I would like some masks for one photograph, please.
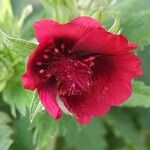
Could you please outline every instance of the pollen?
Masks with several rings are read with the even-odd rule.
[[[61,49],[64,50],[65,48],[65,44],[61,44]]]
[[[44,59],[48,59],[50,57],[47,55],[43,55]]]
[[[57,53],[59,52],[59,49],[58,48],[54,48],[54,52]]]
[[[49,74],[45,75],[49,78],[51,77],[51,74]]]
[[[42,64],[42,62],[36,62],[36,65],[41,66]]]
[[[50,52],[50,49],[46,49],[44,50],[46,53]]]
[[[44,74],[44,69],[42,69],[38,72],[42,74],[43,72]]]

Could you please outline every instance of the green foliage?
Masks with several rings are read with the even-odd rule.
[[[34,140],[36,143],[37,148],[42,149],[44,148],[49,141],[50,140],[51,140],[53,136],[57,133],[58,129],[58,125],[57,121],[53,120],[50,116],[50,115],[45,112],[42,111],[38,113],[33,120],[32,124],[31,122],[31,126],[34,130],[35,128],[35,133],[34,138],[35,138]]]
[[[144,150],[146,149],[145,145],[144,140],[141,135],[139,130],[136,127],[132,119],[133,118],[129,116],[132,114],[130,114],[124,109],[120,109],[115,111],[112,110],[110,114],[105,119],[108,124],[112,129],[114,133],[117,138],[123,138],[126,144],[130,149],[141,150],[141,149]]]
[[[20,82],[15,81],[12,79],[13,80],[9,80],[9,82],[8,82],[6,87],[3,92],[3,97],[5,102],[9,104],[11,107],[11,111],[14,116],[16,116],[16,112],[15,109],[16,109],[23,115],[27,114],[26,113],[26,109],[27,105],[29,107],[32,97],[33,93],[24,89],[21,84]],[[13,89],[15,90],[12,90]]]
[[[13,73],[12,65],[8,60],[3,58],[4,57],[3,54],[0,54],[0,93],[5,87],[8,79],[9,80],[11,78],[14,72]]]
[[[13,142],[12,138],[11,140],[11,136],[13,132],[13,131],[9,124],[11,121],[10,117],[5,113],[1,111],[0,112],[0,149],[3,150],[8,150],[11,145]]]
[[[7,48],[19,56],[22,60],[26,61],[28,55],[35,49],[36,46],[37,45],[31,42],[20,39],[12,38],[8,36],[3,32],[1,30],[3,42]]]
[[[115,19],[113,26],[112,24],[112,26],[109,30],[109,32],[115,33],[119,33],[118,32],[120,29],[120,23],[121,25],[119,16],[117,16],[113,18]]]
[[[101,150],[105,150],[106,148],[106,141],[105,137],[106,131],[103,124],[102,125],[102,121],[95,119],[89,125],[81,126],[77,125],[73,120],[67,127],[67,128],[65,136],[66,140],[68,140],[68,142],[73,144],[77,150],[96,150],[100,149]]]
[[[134,81],[133,84],[133,93],[130,99],[121,106],[134,107],[143,107],[147,108],[150,107],[150,86],[148,86],[144,85],[144,83],[140,81]]]
[[[11,147],[11,150],[33,150],[34,148],[33,139],[33,135],[30,129],[30,123],[28,117],[27,119],[28,115],[27,117],[21,117],[23,116],[16,118],[14,123],[13,126],[15,128],[15,132],[14,136],[15,140]]]
[[[119,13],[121,17],[122,25],[122,32],[125,33],[130,40],[133,41],[137,42],[139,45],[143,47],[149,45],[150,43],[150,29],[149,31],[150,21],[149,17],[150,15],[150,11],[148,7],[149,3],[149,1],[147,0],[138,1],[136,0],[128,0],[120,1],[118,0],[115,5],[114,5],[111,7],[114,12],[115,9],[120,12]]]

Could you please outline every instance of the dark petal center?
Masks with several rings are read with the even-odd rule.
[[[64,43],[61,43],[59,47],[55,47],[51,48],[48,47],[42,51],[40,55],[35,63],[35,67],[36,71],[41,78],[45,79],[45,81],[52,77],[56,78],[59,94],[62,95],[75,95],[88,91],[89,88],[92,83],[91,76],[92,76],[92,72],[91,68],[94,64],[93,61],[96,57],[89,56],[85,59],[79,60],[74,56]]]
[[[92,72],[88,63],[77,60],[75,58],[71,57],[67,57],[63,55],[59,55],[61,56],[57,56],[57,57],[53,63],[52,67],[50,67],[50,71],[55,77],[58,82],[58,86],[59,92],[61,95],[75,95],[81,93],[82,91],[86,91],[88,90],[90,85],[91,85],[91,78]]]

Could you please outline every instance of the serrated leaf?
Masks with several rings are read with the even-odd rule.
[[[30,129],[30,122],[28,118],[28,116],[24,117],[20,116],[22,117],[19,116],[18,118],[14,119],[13,126],[14,129],[15,127],[15,131],[14,142],[11,147],[11,150],[35,150],[35,146],[34,148],[35,145],[33,143],[33,133]]]
[[[41,112],[40,112],[36,115],[31,124],[32,128],[36,129],[35,130],[35,139],[36,147],[37,145],[38,149],[42,150],[44,149],[46,145],[53,136],[57,133],[58,129],[58,125],[57,121],[52,118],[51,117],[48,113],[44,111],[43,113],[43,111]]]
[[[36,45],[37,44],[21,39],[19,39],[10,37],[3,32],[1,31],[2,38],[4,45],[18,56],[23,60],[26,61],[27,55],[28,57],[30,53],[35,49]]]
[[[146,130],[150,130],[150,115],[149,117],[150,112],[150,108],[144,109],[146,108],[136,108],[135,112],[136,116],[137,119],[142,129]]]
[[[13,132],[12,128],[7,124],[11,122],[11,121],[10,117],[5,113],[4,112],[0,112],[0,149],[3,150],[9,150],[9,148],[13,142],[13,139],[12,141],[11,136]]]
[[[33,121],[35,117],[41,109],[43,107],[38,98],[37,90],[36,92],[35,90],[30,106],[30,121],[32,122]]]
[[[114,15],[114,20],[115,18],[114,23],[108,31],[113,33],[117,33],[120,29],[120,27],[121,21],[119,16],[117,16],[115,17]]]
[[[149,15],[150,17],[149,4],[149,0],[144,0],[140,1],[134,0],[126,0],[122,1],[117,1],[117,2],[114,6],[113,4],[111,9],[118,12],[118,10],[121,17],[121,21],[123,26],[122,27],[122,31],[129,39],[130,40],[136,42],[141,46],[143,47],[149,45],[150,43],[150,32],[149,28],[150,26],[150,22]]]
[[[102,123],[99,119],[93,119],[91,123],[87,125],[81,126],[77,124],[76,123],[73,119],[73,118],[66,117],[66,123],[61,124],[67,129],[64,137],[68,140],[67,141],[75,146],[77,150],[96,150],[100,149],[101,150],[105,150],[107,145],[105,137],[106,132],[104,127]],[[64,121],[64,118],[63,119]]]
[[[22,115],[26,115],[27,107],[29,107],[30,103],[31,102],[33,93],[24,89],[21,84],[20,82],[15,81],[12,79],[13,80],[9,80],[6,87],[3,92],[3,97],[4,101],[10,105],[12,107],[17,109]]]
[[[144,139],[140,133],[139,129],[137,129],[135,124],[134,121],[133,121],[130,113],[124,109],[120,109],[122,108],[118,109],[115,109],[111,110],[111,111],[107,117],[105,117],[105,121],[108,123],[109,127],[111,127],[116,137],[121,138],[123,139],[126,144],[126,146],[132,148],[130,149],[141,150],[146,150],[146,146],[144,142]]]
[[[129,100],[125,102],[122,106],[133,107],[143,107],[147,108],[150,107],[150,86],[145,85],[143,82],[139,81],[134,81],[133,84],[133,93]]]

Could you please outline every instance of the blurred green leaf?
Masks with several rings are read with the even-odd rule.
[[[150,15],[150,11],[148,5],[149,7],[149,0],[144,0],[140,1],[136,0],[127,0],[121,1],[117,0],[115,4],[111,6],[111,10],[119,12],[119,13],[121,17],[122,27],[122,31],[129,39],[130,40],[136,42],[141,46],[146,46],[150,44],[150,29],[149,31],[150,23],[150,18],[149,20]]]
[[[134,150],[146,150],[146,145],[145,147],[144,139],[140,133],[140,132],[136,127],[134,123],[134,122],[130,116],[132,115],[126,112],[125,109],[113,109],[105,119],[105,120],[112,129],[116,137],[123,138],[123,139],[127,145],[127,147],[130,147],[129,150],[131,149]]]
[[[9,79],[5,89],[4,90],[2,94],[3,94],[3,98],[5,102],[9,104],[11,106],[12,112],[12,113],[15,117],[16,115],[15,109],[17,108],[18,111],[23,115],[27,114],[26,113],[27,107],[29,108],[33,95],[33,92],[29,91],[24,89],[21,83],[21,75],[23,74],[24,68],[24,64],[22,63],[17,63],[14,67],[14,73],[13,77]]]
[[[31,42],[20,39],[18,39],[10,37],[3,32],[1,31],[3,42],[6,47],[19,56],[22,60],[26,61],[27,56],[35,49],[36,45],[36,44]]]
[[[37,91],[35,91],[30,105],[30,121],[32,122],[37,114],[39,113],[37,112],[40,112],[43,106],[39,100],[38,96]]]
[[[33,142],[33,133],[30,129],[30,124],[29,119],[26,118],[28,117],[21,117],[23,116],[16,118],[14,121],[13,128],[15,128],[14,138],[15,140],[11,147],[11,150],[35,150]]]
[[[58,125],[57,121],[52,118],[51,117],[48,113],[44,111],[44,112],[42,111],[37,114],[39,115],[36,115],[31,124],[31,126],[34,130],[35,128],[35,137],[34,141],[35,141],[37,147],[41,150],[43,150],[48,143],[51,138],[56,135],[56,134],[58,130]]]
[[[26,115],[27,107],[29,107],[30,103],[31,102],[33,93],[24,89],[20,82],[14,81],[16,80],[10,79],[12,80],[9,80],[6,87],[3,92],[3,97],[4,101],[10,105],[12,109],[17,108],[17,109],[22,115]],[[16,114],[12,114],[15,116],[16,116]]]
[[[10,117],[5,113],[4,112],[0,112],[0,150],[9,150],[10,147],[13,142],[12,138],[11,140],[11,136],[13,132],[13,131],[9,124],[11,121]]]
[[[105,136],[106,131],[103,124],[102,123],[99,119],[95,119],[88,125],[80,126],[75,123],[71,118],[68,125],[66,124],[63,125],[66,127],[66,131],[65,138],[76,147],[77,150],[105,150],[107,145],[106,141]]]
[[[114,15],[114,20],[115,18],[114,23],[109,30],[109,32],[116,33],[120,30],[120,26],[121,22],[120,24],[121,21],[119,16],[117,16],[115,17]]]
[[[2,28],[7,31],[14,30],[12,28],[14,16],[13,15],[11,4],[11,0],[0,0],[1,11],[0,12],[0,28]]]
[[[7,82],[13,75],[14,72],[12,68],[12,65],[6,58],[5,59],[3,55],[0,55],[0,92],[4,89]]]
[[[130,99],[121,106],[134,107],[139,107],[137,106],[141,107],[145,107],[146,108],[150,107],[150,87],[144,84],[143,82],[139,81],[134,81],[133,84],[133,93]]]

